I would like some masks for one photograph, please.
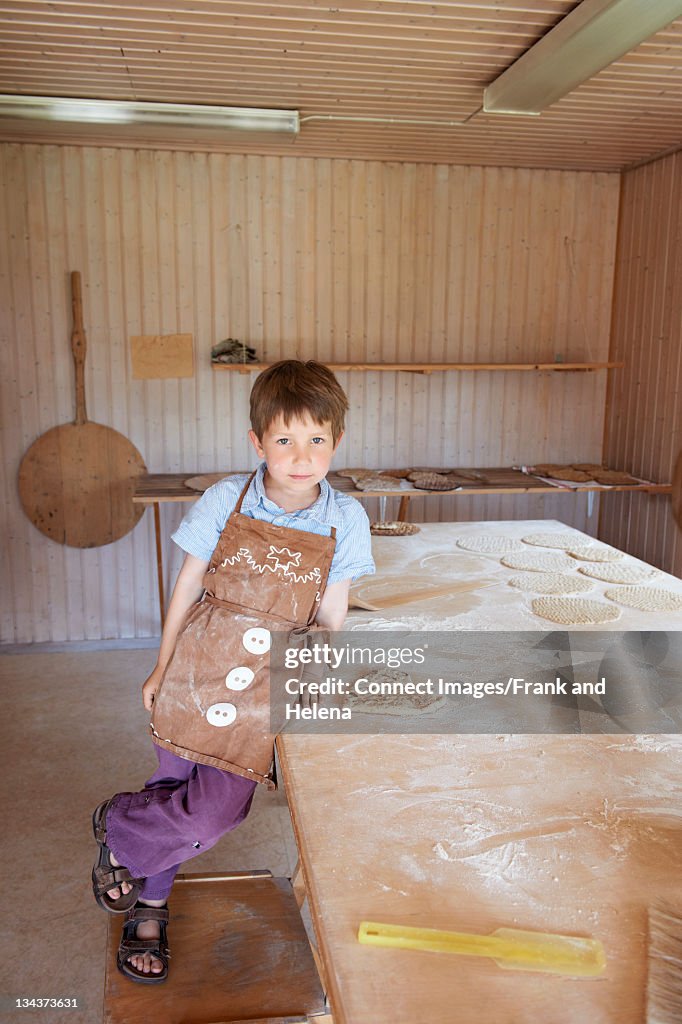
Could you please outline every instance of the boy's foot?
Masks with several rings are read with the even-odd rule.
[[[170,952],[167,946],[166,927],[168,919],[168,911],[164,901],[140,901],[128,912],[123,928],[123,932],[117,958],[118,969],[127,977],[134,981],[146,983],[159,983],[165,981],[168,975],[168,963]]]
[[[121,895],[126,895],[132,891],[132,883],[125,880],[124,879],[119,887],[109,890],[107,895],[112,899],[116,900],[119,899]],[[118,862],[111,851],[109,849],[109,858],[110,862],[113,867],[121,867],[120,862]]]
[[[92,819],[94,837],[98,845],[98,858],[93,868],[92,875],[93,892],[97,902],[103,909],[113,913],[125,913],[134,905],[142,887],[142,879],[133,878],[127,868],[121,865],[114,857],[106,842],[106,814],[111,801],[105,801],[95,809]]]
[[[161,974],[164,968],[163,962],[150,951],[129,956],[128,962],[136,971],[148,974]],[[158,920],[142,919],[137,924],[135,934],[136,940],[160,940],[160,925]],[[141,908],[147,906],[154,908],[165,908],[165,900],[153,901],[147,901],[139,900],[137,905]]]

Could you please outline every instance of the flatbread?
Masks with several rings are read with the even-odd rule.
[[[444,468],[428,467],[414,467],[407,475],[407,480],[413,481],[415,477],[433,473],[445,475],[448,471]]]
[[[605,596],[609,599],[629,607],[644,611],[676,611],[682,609],[682,595],[662,588],[630,586],[605,591]]]
[[[578,572],[589,577],[610,583],[635,584],[660,574],[660,570],[647,566],[642,565],[617,563],[589,564],[578,567]]]
[[[564,597],[540,597],[532,601],[532,611],[538,616],[560,624],[571,625],[579,625],[598,624],[613,621],[621,616],[620,610],[603,602],[584,598]]]
[[[419,532],[419,527],[412,523],[396,521],[383,521],[379,522],[374,522],[370,523],[370,530],[371,534],[379,536],[406,536],[413,535]]]
[[[555,464],[534,464],[528,468],[535,474],[546,476],[551,476],[553,472],[567,468],[571,468],[563,465]]]
[[[521,539],[525,543],[534,546],[541,546],[566,550],[570,549],[576,545],[577,538],[575,533],[541,533],[525,536]]]
[[[575,559],[594,562],[613,562],[618,561],[624,558],[624,553],[612,548],[595,544],[595,545],[576,546],[568,549],[567,553]]]
[[[350,478],[354,480],[360,479],[365,476],[375,476],[378,471],[360,468],[345,468],[336,471],[337,475],[343,477]]]
[[[591,473],[576,469],[570,465],[541,464],[531,468],[535,475],[552,479],[563,480],[570,482],[588,482],[592,480]]]
[[[638,485],[641,481],[625,472],[606,469],[601,469],[594,472],[594,480],[598,483],[604,485]]]
[[[535,572],[556,572],[569,571],[575,568],[575,563],[562,553],[536,551],[522,551],[518,553],[514,552],[504,555],[501,560],[502,564],[513,569]]]
[[[400,488],[401,483],[400,479],[384,475],[369,475],[361,477],[353,477],[355,483],[358,490],[365,491],[388,491]]]
[[[418,489],[434,491],[443,491],[456,489],[460,486],[461,481],[449,475],[436,473],[426,473],[422,474],[412,474],[411,481],[414,487]]]
[[[404,469],[383,469],[379,471],[379,475],[385,475],[395,477],[395,478],[406,479],[411,471],[411,469],[408,468]]]
[[[524,592],[533,592],[541,594],[569,594],[590,591],[594,585],[586,579],[582,579],[576,576],[562,573],[540,572],[525,572],[513,577],[508,581],[509,585],[514,587]]]
[[[491,554],[502,554],[515,551],[522,551],[522,544],[516,539],[485,534],[480,534],[461,538],[457,542],[457,546],[466,550],[475,552]]]

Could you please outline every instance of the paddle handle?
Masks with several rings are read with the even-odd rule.
[[[87,344],[83,321],[81,282],[80,271],[71,271],[72,321],[71,345],[75,370],[76,396],[76,413],[75,424],[81,425],[87,422],[84,369],[87,349]]]
[[[682,451],[680,451],[676,463],[672,480],[672,506],[673,516],[679,528],[682,532]]]

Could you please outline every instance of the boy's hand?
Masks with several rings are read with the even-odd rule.
[[[157,665],[144,683],[142,689],[143,704],[146,710],[151,711],[153,707],[155,695],[160,685],[163,675],[164,669]]]

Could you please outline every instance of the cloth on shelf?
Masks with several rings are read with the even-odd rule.
[[[254,348],[234,339],[229,338],[215,344],[211,350],[211,361],[219,363],[250,363],[259,361]]]

